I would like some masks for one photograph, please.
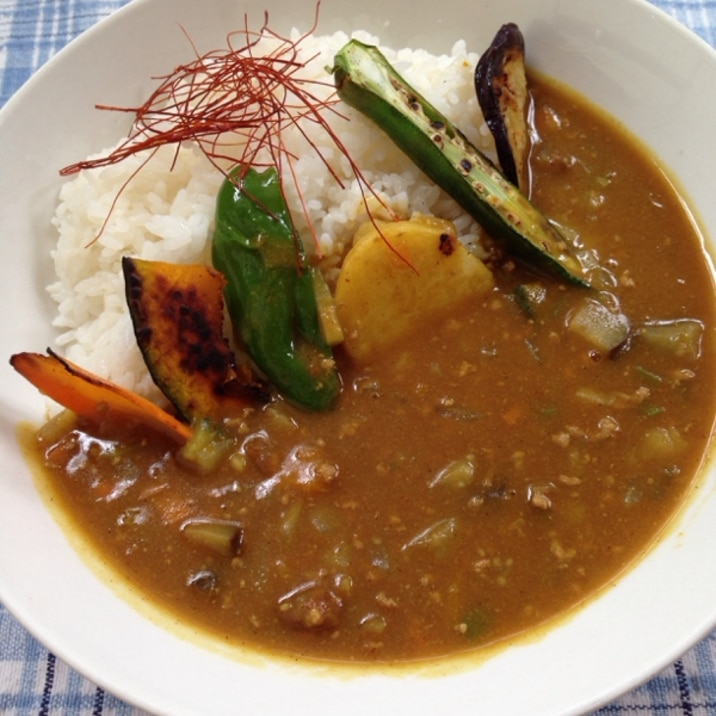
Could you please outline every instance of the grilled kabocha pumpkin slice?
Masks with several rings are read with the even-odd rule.
[[[154,382],[186,420],[207,419],[214,421],[240,414],[246,406],[265,396],[263,388],[247,366],[238,367],[233,353],[223,333],[223,293],[225,281],[221,273],[206,265],[182,265],[124,257],[122,262],[127,300],[137,342]]]

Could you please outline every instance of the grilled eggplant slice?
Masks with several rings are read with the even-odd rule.
[[[530,139],[528,116],[530,102],[526,76],[524,39],[518,26],[512,22],[502,26],[495,36],[490,46],[480,59],[475,70],[475,87],[478,100],[486,122],[494,138],[500,166],[507,179],[529,195],[529,178],[528,157],[530,149]]]

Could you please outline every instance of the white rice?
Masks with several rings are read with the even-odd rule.
[[[183,146],[170,172],[176,149],[167,146],[128,182],[145,158],[138,155],[111,166],[84,171],[63,185],[53,222],[60,234],[53,255],[57,279],[47,289],[59,308],[53,325],[59,330],[57,346],[62,355],[97,374],[150,397],[159,398],[136,345],[124,295],[121,260],[124,255],[179,263],[208,262],[216,195],[224,176],[193,146]],[[464,242],[477,243],[478,227],[404,156],[381,131],[355,111],[341,104],[331,123],[365,177],[396,214],[407,217],[416,212],[437,215],[454,220]],[[329,175],[321,159],[298,137],[283,136],[298,158],[294,166],[305,198],[325,267],[335,266],[349,246],[355,229],[367,217],[362,194],[349,164],[322,130],[314,129],[311,135],[322,155],[340,174],[344,188]],[[478,57],[460,40],[447,55],[435,56],[421,50],[381,48],[396,69],[483,150],[491,151],[492,143],[474,96],[473,73]],[[302,58],[316,57],[306,68],[306,76],[330,82],[325,68],[331,66],[335,54],[349,38],[343,32],[334,35],[309,37],[300,44]],[[308,250],[314,246],[296,194],[287,183],[288,202]],[[359,31],[352,36],[377,45],[377,39]]]

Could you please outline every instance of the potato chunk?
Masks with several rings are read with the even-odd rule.
[[[409,220],[393,222],[376,222],[382,235],[370,221],[358,229],[353,246],[346,256],[337,284],[335,293],[338,315],[345,334],[344,346],[349,355],[358,362],[368,361],[377,353],[426,322],[440,316],[448,307],[461,303],[470,296],[478,296],[492,289],[493,278],[489,269],[460,243],[453,222],[429,216],[416,216]]]

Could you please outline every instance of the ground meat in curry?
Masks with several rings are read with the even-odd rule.
[[[531,159],[535,203],[599,255],[605,270],[604,286],[594,293],[537,275],[502,255],[494,258],[495,290],[432,323],[418,326],[410,340],[359,368],[337,353],[344,388],[338,406],[328,413],[307,413],[279,399],[230,424],[236,448],[217,472],[197,475],[183,466],[169,445],[140,436],[93,435],[74,424],[43,433],[37,444],[53,488],[78,526],[116,567],[171,612],[228,640],[309,657],[357,661],[414,659],[457,652],[504,639],[559,615],[610,582],[652,542],[689,489],[708,443],[714,411],[714,293],[711,275],[691,217],[656,163],[614,124],[569,93],[534,78],[536,142]],[[628,337],[615,350],[602,350],[571,327],[575,314],[594,296],[600,304],[629,318]]]

